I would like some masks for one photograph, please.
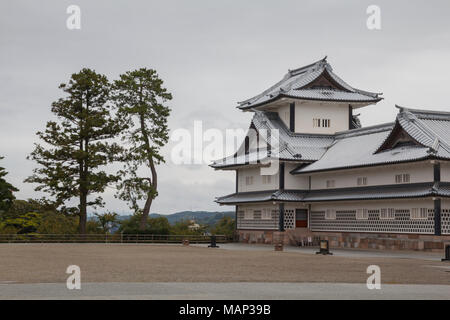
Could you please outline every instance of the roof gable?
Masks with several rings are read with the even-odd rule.
[[[378,149],[374,152],[377,153],[388,150],[394,149],[394,148],[403,146],[407,144],[422,146],[419,142],[409,135],[407,131],[402,128],[400,124],[399,124],[397,120],[394,127],[388,136]]]
[[[296,90],[307,89],[330,89],[341,90],[347,92],[352,92],[347,88],[343,86],[336,81],[332,78],[326,68],[324,70],[317,78],[306,85],[300,88],[294,89]]]
[[[277,83],[253,98],[240,102],[238,108],[243,110],[255,108],[277,100],[283,97],[306,100],[327,101],[332,101],[350,103],[375,103],[381,100],[380,93],[375,93],[353,88],[334,73],[331,66],[327,61],[325,56],[325,58],[307,66],[292,70],[289,70],[287,74]]]

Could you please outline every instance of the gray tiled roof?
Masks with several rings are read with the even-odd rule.
[[[333,201],[395,199],[406,198],[414,198],[438,196],[443,197],[450,197],[450,183],[417,183],[415,184],[407,184],[384,186],[375,186],[316,190],[285,190],[236,193],[215,199],[219,204],[228,205],[244,203],[252,203],[272,201],[289,202],[310,202]]]
[[[279,191],[276,190],[271,190],[267,191],[247,192],[231,194],[226,196],[217,198],[216,201],[221,204],[248,203],[255,202],[264,202],[271,201],[275,193]]]
[[[437,196],[447,196],[440,193],[439,186],[434,186],[433,183],[419,183],[417,184],[408,184],[384,186],[371,186],[367,187],[345,188],[329,190],[311,190],[303,199],[303,201],[308,202],[332,201],[355,200],[367,200],[388,199],[411,198]]]
[[[258,130],[279,130],[280,145],[278,157],[275,152],[270,157],[288,161],[294,161],[308,164],[296,169],[291,172],[297,174],[357,167],[399,163],[434,158],[450,159],[450,113],[433,111],[428,111],[404,108],[400,108],[395,123],[389,123],[339,132],[334,135],[297,134],[290,131],[279,117],[277,113],[256,111],[252,120],[252,125]],[[390,150],[378,150],[392,133],[395,126],[399,126],[407,132],[420,145],[409,145],[399,146]],[[215,168],[223,168],[238,165],[246,165],[246,158],[252,163],[268,160],[267,150],[260,150],[259,154],[255,151],[250,152],[247,158],[245,156],[229,157],[211,164]]]
[[[450,113],[428,111],[400,108],[395,124],[387,124],[373,127],[369,127],[337,133],[335,142],[319,160],[311,164],[292,171],[292,173],[297,174],[331,170],[385,164],[389,164],[422,160],[436,157],[450,160]],[[393,131],[394,125],[402,128],[420,145],[409,145],[399,146],[389,150],[378,150]]]
[[[429,151],[439,156],[448,157],[450,154],[450,113],[442,112],[418,110],[399,107],[400,111],[397,117],[398,124],[414,139],[421,144],[429,148]]]
[[[334,141],[334,135],[302,134],[292,133],[286,126],[283,121],[279,118],[278,113],[270,112],[255,111],[252,121],[252,126],[260,133],[262,129],[267,131],[278,130],[279,136],[279,149],[272,149],[271,158],[274,158],[287,161],[310,162],[320,159],[327,149]],[[254,164],[257,161],[263,161],[268,159],[267,150],[252,151],[252,149],[246,157],[243,153],[243,144],[239,149],[237,156],[231,156],[214,162],[211,166],[216,169],[243,165],[249,162]]]
[[[287,97],[311,100],[357,102],[368,102],[372,103],[381,100],[378,93],[374,93],[361,90],[352,87],[340,78],[332,71],[332,67],[328,63],[325,58],[310,65],[293,70],[289,70],[282,80],[260,94],[250,99],[239,103],[239,109],[249,109],[275,100],[281,97]],[[310,88],[303,88],[323,74],[327,73],[332,79],[340,85],[344,89]]]

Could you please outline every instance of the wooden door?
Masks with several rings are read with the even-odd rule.
[[[296,209],[296,228],[307,228],[308,226],[308,218],[307,209]]]

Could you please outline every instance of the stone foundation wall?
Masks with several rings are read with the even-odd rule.
[[[285,232],[281,232],[269,230],[237,230],[238,234],[239,242],[254,244],[272,244],[281,241],[286,245],[296,245],[295,240],[310,237],[317,239],[329,240],[330,248],[352,248],[367,249],[390,250],[407,250],[430,251],[441,251],[445,249],[445,245],[450,245],[450,235],[439,236],[412,234],[396,234],[374,233],[351,233],[329,232],[312,232],[308,231],[304,233],[295,232],[294,230],[289,230]]]
[[[443,251],[446,245],[450,245],[450,236],[419,235],[417,234],[395,234],[373,233],[341,233],[319,232],[314,232],[314,234],[324,240],[329,240],[330,248],[354,248],[367,249],[390,250],[408,250],[431,251]]]

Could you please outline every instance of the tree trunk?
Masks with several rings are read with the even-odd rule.
[[[147,199],[144,206],[143,212],[140,223],[139,230],[143,231],[146,228],[148,216],[149,216],[151,206],[155,191],[157,193],[157,174],[152,155],[150,147],[150,143],[145,129],[145,120],[143,115],[141,113],[140,117],[141,129],[143,136],[143,138],[147,152],[148,158],[147,157],[148,164],[151,170],[152,177],[150,181],[150,186],[151,184],[153,190],[150,191],[147,196]]]
[[[147,221],[149,215],[152,202],[153,199],[150,194],[149,196],[148,196],[143,209],[143,213],[141,219],[139,227],[139,230],[142,231],[146,229]]]
[[[79,233],[83,235],[86,234],[87,213],[87,194],[84,192],[83,191],[80,195],[80,204],[79,223]]]

